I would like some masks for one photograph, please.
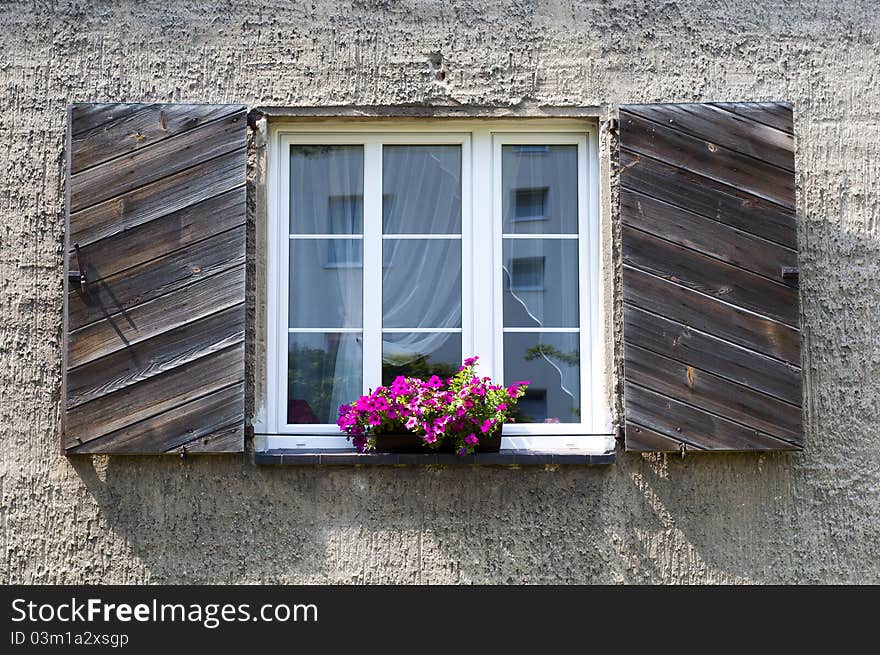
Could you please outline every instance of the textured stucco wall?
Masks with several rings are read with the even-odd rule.
[[[584,2],[358,0],[354,2],[54,2],[29,0],[0,6],[0,442],[0,582],[880,582],[880,66],[880,23],[875,0],[744,0]],[[620,455],[614,467],[544,469],[260,469],[239,458],[141,459],[66,459],[58,453],[64,107],[75,100],[141,100],[278,104],[517,103],[525,99],[553,105],[713,99],[781,99],[795,104],[808,426],[806,452],[782,456],[648,457]],[[441,52],[447,83],[434,84],[428,53]]]

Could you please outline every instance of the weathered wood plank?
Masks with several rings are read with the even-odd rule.
[[[242,148],[215,159],[208,161],[181,172],[71,215],[69,219],[70,244],[86,245],[117,234],[160,217],[170,214],[245,185],[246,165],[246,149]]]
[[[228,192],[143,224],[94,243],[80,247],[81,264],[90,272],[90,282],[102,279],[124,270],[155,259],[174,250],[188,246],[244,224],[246,219],[246,188],[241,186]]]
[[[795,212],[751,194],[646,156],[622,148],[620,155],[622,189],[634,190],[657,199],[793,249],[797,248],[797,230]]]
[[[149,105],[132,105],[133,111],[106,112],[110,119],[89,129],[79,131],[71,137],[71,172],[75,173],[122,155],[144,148],[166,138],[175,136],[208,122],[234,114],[246,111],[246,107],[239,105],[200,105],[153,104]]]
[[[92,130],[109,121],[122,119],[135,113],[146,107],[155,107],[157,104],[111,103],[75,103],[70,106],[71,123],[70,128],[71,135],[75,136],[85,131]]]
[[[679,438],[707,450],[747,451],[762,450],[800,450],[799,446],[683,403],[628,382],[625,389],[627,420],[638,425],[648,426],[655,431],[673,438]]]
[[[669,204],[622,187],[620,194],[621,219],[623,223],[656,236],[782,283],[781,270],[783,266],[796,267],[798,263],[796,251],[775,244]]]
[[[759,196],[790,209],[794,209],[794,177],[790,172],[767,163],[647,120],[621,109],[620,115],[621,127],[621,145],[633,151],[643,154]]]
[[[625,348],[626,379],[640,386],[733,420],[737,422],[777,437],[800,443],[803,439],[801,409],[759,392],[736,384],[690,365],[676,361],[629,343]]]
[[[624,224],[622,231],[622,254],[624,263],[761,315],[794,326],[798,325],[799,318],[797,289],[773,282],[754,274],[655,237]],[[668,315],[663,310],[660,315]]]
[[[624,301],[722,339],[727,340],[763,354],[800,366],[800,330],[769,320],[720,302],[674,283],[645,273],[636,268],[624,264],[624,274],[627,279],[623,289]]]
[[[192,322],[128,347],[69,371],[67,391],[67,407],[72,408],[187,364],[200,358],[225,349],[244,340],[245,320],[244,302],[227,309]]]
[[[137,306],[203,279],[245,264],[245,251],[246,229],[244,225],[175,251],[171,250],[173,245],[167,238],[158,240],[171,253],[104,278],[92,266],[92,260],[83,259],[87,276],[89,280],[86,293],[75,287],[70,290],[68,298],[68,330],[76,331],[88,324],[132,309]],[[173,240],[173,232],[167,235]]]
[[[124,194],[245,146],[244,133],[240,128],[246,118],[243,111],[230,116],[205,124],[126,155],[72,175],[70,194],[70,211],[74,213],[101,202]]]
[[[793,135],[793,112],[791,106],[785,103],[773,102],[737,102],[733,103],[725,102],[719,102],[710,104],[728,111],[760,122]]]
[[[164,452],[185,449],[192,452],[238,452],[242,450],[244,424],[243,383],[239,383],[208,394],[132,425],[124,427],[72,448],[72,453],[119,453]]]
[[[793,135],[737,114],[731,114],[711,104],[677,104],[627,105],[626,111],[698,138],[764,161],[790,171],[794,171],[794,142]]]
[[[243,265],[202,280],[135,307],[128,311],[88,325],[81,329],[69,333],[68,357],[68,368],[72,369],[180,326],[221,310],[241,303],[244,297],[245,271]]]
[[[682,442],[686,443],[686,449],[699,451],[704,449],[691,443],[680,437],[673,438],[627,420],[625,424],[625,447],[627,452],[680,452]]]
[[[734,344],[700,332],[689,327],[644,311],[627,303],[624,307],[624,331],[626,343],[637,345],[751,388],[797,406],[802,405],[801,373],[800,368],[762,355]]]
[[[177,368],[165,374],[125,388],[68,410],[67,415],[67,431],[65,435],[65,448],[72,448],[156,416],[210,393],[243,382],[244,344],[238,344],[227,349],[196,360],[188,365]]]

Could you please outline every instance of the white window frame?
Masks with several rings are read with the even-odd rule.
[[[503,381],[503,321],[501,181],[501,146],[505,144],[578,144],[579,280],[582,423],[504,425],[502,449],[607,452],[611,444],[608,402],[602,368],[606,336],[600,332],[599,176],[597,126],[591,121],[560,119],[520,120],[450,120],[404,119],[392,121],[322,121],[269,125],[267,191],[266,377],[264,398],[259,398],[254,425],[256,450],[346,448],[352,447],[335,425],[295,425],[286,423],[287,320],[289,247],[289,147],[294,144],[364,144],[364,235],[335,235],[329,238],[364,239],[364,314],[363,318],[364,390],[381,378],[381,311],[367,311],[382,306],[382,286],[368,281],[382,278],[380,268],[382,233],[382,144],[460,144],[462,148],[462,356],[480,355],[480,373]],[[314,329],[301,332],[358,332],[362,329]],[[560,238],[555,235],[516,234],[513,238]],[[485,280],[494,280],[486,298]],[[306,238],[328,238],[328,235],[300,235]],[[389,234],[388,239],[407,238],[407,235]],[[480,252],[483,244],[491,244],[486,252]],[[572,330],[547,328],[546,332]],[[493,326],[476,331],[475,326]],[[492,220],[474,220],[474,216]]]

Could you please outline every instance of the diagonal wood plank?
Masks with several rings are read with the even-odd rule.
[[[82,246],[80,250],[81,265],[91,272],[90,281],[95,281],[155,259],[172,251],[212,237],[244,224],[246,208],[246,187],[240,186],[227,192],[111,236],[103,240]]]
[[[644,388],[627,381],[625,388],[627,408],[627,419],[633,423],[650,427],[657,432],[678,440],[693,444],[700,448],[738,451],[761,450],[800,450],[800,446],[743,425]]]
[[[68,375],[67,407],[72,408],[174,369],[243,341],[245,332],[245,311],[242,303],[171,330],[71,370]]]
[[[100,438],[107,434],[135,424],[146,419],[158,416],[201,396],[242,382],[241,370],[244,344],[238,344],[227,349],[198,359],[187,365],[176,368],[163,375],[154,377],[81,405],[72,408],[67,411],[68,430],[65,439],[65,447],[72,448]]]
[[[793,135],[793,115],[791,106],[786,103],[769,102],[742,103],[738,102],[719,102],[710,104],[732,113],[758,121]]]
[[[685,103],[677,104],[632,105],[627,107],[627,111],[703,140],[708,141],[790,171],[794,171],[794,142],[793,135],[737,114],[733,114],[708,104],[697,105]]]
[[[247,111],[242,105],[203,105],[199,106],[167,104],[143,105],[135,104],[108,111],[109,120],[71,136],[71,172],[76,173],[106,161],[146,147],[166,138],[175,136],[211,121],[236,113]]]
[[[192,284],[135,307],[128,311],[91,324],[69,334],[68,367],[72,369],[165,332],[224,309],[240,304],[244,299],[245,277],[243,265],[198,281]]]
[[[204,201],[245,185],[246,163],[246,150],[242,148],[157,181],[69,216],[69,244],[87,245]]]
[[[696,214],[623,187],[620,192],[620,205],[623,224],[643,231],[655,236],[776,281],[784,283],[781,274],[782,267],[797,267],[797,252],[715,221],[708,220]]]
[[[623,239],[622,254],[624,263],[762,316],[781,322],[795,329],[799,322],[798,294],[797,289],[775,282],[691,250],[687,250],[667,241],[625,225],[622,230]]]
[[[74,213],[101,202],[124,194],[245,146],[241,126],[245,121],[245,112],[238,112],[160,141],[131,153],[98,165],[71,176],[70,210]]]
[[[92,268],[91,261],[83,258],[84,268],[90,281],[85,294],[78,288],[72,289],[68,296],[68,330],[77,331],[89,324],[123,312],[129,312],[138,306],[206,278],[242,266],[245,261],[246,226],[241,226],[177,250],[171,250],[173,244],[166,241],[165,246],[169,254],[103,278]]]
[[[703,370],[777,398],[791,404],[800,406],[802,401],[800,368],[765,356],[732,343],[698,331],[694,328],[645,311],[635,306],[626,304],[624,308],[624,328],[628,344],[635,344],[683,363],[688,363]]]
[[[629,281],[623,288],[624,302],[689,326],[718,338],[729,341],[760,353],[800,366],[800,337],[799,330],[723,303],[692,290],[626,265],[623,272]]]
[[[670,359],[629,343],[625,349],[625,363],[628,379],[638,385],[680,401],[728,418],[747,426],[790,441],[799,442],[802,438],[801,409],[744,386],[736,384],[690,365]]]
[[[749,193],[629,150],[622,146],[620,157],[622,189],[634,190],[640,193],[793,249],[797,248],[796,220],[794,212]]]
[[[240,452],[243,435],[243,382],[212,392],[172,409],[129,426],[123,427],[98,438],[73,447],[72,453],[139,453],[149,449],[158,452],[174,451],[188,445],[191,452],[198,452],[206,446],[213,452]]]
[[[620,115],[621,127],[627,131],[626,147],[631,150],[643,154],[759,196],[790,209],[794,209],[794,179],[790,172],[711,142],[705,141],[642,118],[622,109]]]

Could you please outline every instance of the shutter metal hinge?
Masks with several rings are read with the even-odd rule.
[[[625,441],[625,430],[623,425],[614,425],[614,439],[617,441]]]
[[[84,266],[82,264],[80,254],[80,248],[78,244],[74,244],[74,255],[76,259],[77,270],[68,270],[68,285],[79,284],[81,293],[85,294],[87,289],[86,286],[87,282],[85,270]]]
[[[684,442],[680,442],[679,451],[680,449],[680,454],[682,459],[685,459],[687,448],[687,444]]]
[[[799,267],[781,266],[781,275],[782,279],[787,280],[793,279],[798,281],[799,277]]]

